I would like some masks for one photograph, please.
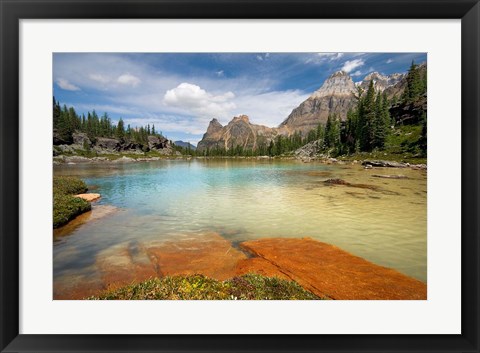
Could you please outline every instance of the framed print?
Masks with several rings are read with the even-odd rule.
[[[479,5],[477,1],[355,1],[261,2],[222,1],[138,2],[128,1],[38,1],[26,2],[2,1],[1,198],[1,352],[52,351],[283,351],[357,351],[478,352],[478,171]]]

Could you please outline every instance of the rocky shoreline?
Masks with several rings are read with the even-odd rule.
[[[113,163],[126,163],[149,162],[163,160],[220,159],[239,159],[262,160],[298,160],[305,163],[316,162],[324,164],[355,165],[361,164],[365,169],[378,168],[407,168],[425,170],[427,169],[427,164],[421,163],[417,164],[405,162],[400,162],[384,160],[372,160],[368,159],[362,160],[344,160],[321,155],[313,157],[293,156],[280,156],[282,157],[260,156],[249,157],[241,156],[218,156],[214,157],[174,155],[156,156],[152,156],[148,157],[143,155],[135,156],[119,154],[114,154],[114,158],[102,156],[90,157],[86,157],[78,155],[59,155],[53,157],[53,165],[72,164],[79,164],[90,163],[94,164]]]

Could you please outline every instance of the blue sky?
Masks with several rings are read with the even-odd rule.
[[[321,86],[326,78],[338,70],[348,71],[355,82],[360,81],[368,74],[374,71],[386,74],[407,72],[412,60],[419,64],[428,60],[425,53],[216,53],[171,53],[53,53],[53,90],[55,98],[63,105],[73,106],[79,114],[94,110],[99,114],[106,112],[115,121],[122,117],[126,123],[135,126],[155,124],[156,129],[171,139],[189,141],[196,144],[201,138],[212,118],[216,118],[225,125],[234,115],[247,114],[252,122],[273,127],[281,123],[295,107]]]

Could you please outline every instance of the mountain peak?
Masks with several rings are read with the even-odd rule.
[[[383,91],[387,88],[393,86],[399,82],[404,76],[404,75],[396,73],[389,75],[385,75],[375,71],[368,74],[360,84],[363,89],[367,89],[371,81],[373,80],[374,86],[376,90]]]
[[[318,90],[314,92],[311,98],[318,98],[330,96],[349,96],[353,93],[355,89],[355,85],[349,74],[342,70],[336,72],[326,79],[322,86]]]
[[[261,125],[251,124],[248,116],[243,114],[234,117],[226,126],[222,127],[215,118],[211,121],[209,126],[201,141],[197,145],[197,150],[202,151],[209,149],[223,149],[227,151],[231,148],[237,146],[241,146],[245,149],[257,149],[259,143],[266,144],[273,140],[278,133],[276,129]]]
[[[231,122],[237,122],[242,121],[248,123],[250,123],[249,118],[247,115],[242,114],[242,115],[237,116],[233,118]]]
[[[329,80],[331,78],[343,76],[349,76],[347,72],[342,70],[340,70],[333,73],[333,74],[329,76]]]
[[[207,130],[207,134],[211,134],[216,132],[223,128],[222,124],[215,118],[213,118],[210,122],[208,127]]]

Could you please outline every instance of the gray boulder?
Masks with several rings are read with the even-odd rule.
[[[168,147],[166,146],[169,146],[168,140],[167,139],[163,137],[153,136],[148,136],[148,145],[149,149],[163,149]]]
[[[79,133],[77,132],[72,134],[73,142],[73,144],[82,146],[89,145],[87,146],[92,146],[92,142],[91,141],[88,137],[86,133]]]
[[[100,148],[115,151],[120,151],[121,147],[120,141],[116,139],[100,137],[97,140],[95,145]]]

